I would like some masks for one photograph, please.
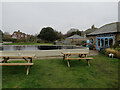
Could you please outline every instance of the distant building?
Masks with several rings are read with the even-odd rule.
[[[68,36],[65,40],[66,43],[67,41],[67,43],[76,45],[77,44],[82,44],[83,41],[87,41],[87,39],[78,35],[74,35],[69,37]]]
[[[31,36],[24,33],[20,32],[20,30],[17,31],[16,31],[10,36],[13,38],[17,39],[21,39],[26,38]]]
[[[97,49],[99,50],[101,48],[107,48],[111,46],[117,44],[115,45],[119,45],[120,43],[120,22],[117,22],[113,23],[107,24],[101,27],[97,30],[93,32],[86,35],[89,40],[90,40],[90,44],[93,44],[96,48]]]

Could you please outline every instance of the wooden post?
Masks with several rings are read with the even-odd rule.
[[[30,61],[32,64],[32,58],[31,56]]]
[[[63,62],[65,58],[65,54],[63,54]]]
[[[88,66],[90,66],[89,60],[87,59],[86,58]]]
[[[3,64],[5,62],[6,64],[8,59],[9,61],[9,57],[3,57],[4,60],[2,62]]]
[[[27,63],[28,61],[24,56],[23,58]]]
[[[68,67],[70,67],[69,59],[68,61],[67,59]]]
[[[26,75],[28,75],[29,71],[29,66],[27,66],[27,71]]]
[[[80,54],[77,56],[81,58],[81,54]],[[81,59],[78,60],[81,61]]]

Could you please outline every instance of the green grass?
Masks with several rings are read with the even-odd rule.
[[[1,44],[4,45],[54,45],[51,43],[4,43],[6,44]]]
[[[62,62],[62,59],[49,59],[39,60],[33,61],[35,65],[30,68],[30,72],[28,76],[26,74],[26,68],[23,66],[9,66],[3,67],[2,72],[3,70],[2,81],[3,82],[2,84],[3,88],[114,88],[118,87],[118,59],[113,59],[102,55],[98,55],[93,57],[94,59],[90,61],[91,65],[89,68],[85,60],[77,61],[79,60],[73,60],[70,62],[71,66],[70,68],[67,67],[67,63],[66,61]],[[16,62],[22,62],[20,61],[13,61]],[[13,62],[12,60],[11,62]]]

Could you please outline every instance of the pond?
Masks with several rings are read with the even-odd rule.
[[[4,45],[0,47],[0,50],[3,51],[10,51],[23,50],[27,51],[30,50],[49,50],[62,49],[73,49],[80,48],[80,47],[72,45]]]

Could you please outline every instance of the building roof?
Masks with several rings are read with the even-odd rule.
[[[67,39],[85,39],[85,38],[78,35],[74,35],[72,36],[65,38]]]
[[[15,31],[14,32],[12,35],[14,35],[15,32],[17,35],[22,35],[20,34],[25,35],[27,35],[25,33],[21,32],[20,31],[21,30]]]
[[[97,30],[89,34],[86,35],[94,35],[107,33],[111,33],[120,32],[120,22],[117,22],[113,23],[107,24],[101,27]]]

